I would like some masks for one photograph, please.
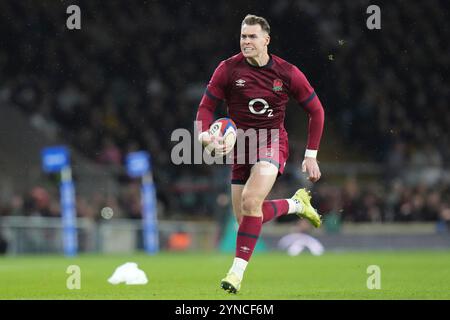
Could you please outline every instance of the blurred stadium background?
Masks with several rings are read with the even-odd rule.
[[[140,180],[128,178],[124,168],[124,158],[131,151],[146,150],[152,155],[154,180],[157,190],[160,249],[166,251],[208,251],[227,250],[227,227],[231,220],[228,166],[173,165],[170,160],[172,130],[185,127],[192,132],[197,107],[206,84],[218,62],[238,52],[240,22],[247,12],[267,17],[273,29],[270,51],[299,66],[311,81],[326,108],[325,131],[319,156],[323,179],[311,186],[299,170],[305,147],[307,116],[293,101],[288,110],[286,124],[290,137],[290,156],[286,174],[278,180],[270,198],[288,197],[301,185],[312,188],[314,204],[325,217],[325,225],[319,230],[311,230],[294,217],[284,217],[264,227],[262,237],[266,250],[278,250],[277,244],[281,237],[293,232],[306,233],[319,240],[326,250],[415,249],[450,249],[450,144],[448,132],[450,125],[449,38],[449,4],[446,0],[381,2],[382,30],[367,30],[366,25],[368,1],[207,1],[73,1],[8,1],[0,1],[0,131],[0,252],[7,255],[62,253],[59,189],[59,176],[45,174],[41,168],[40,152],[43,147],[62,144],[70,147],[76,188],[76,211],[78,219],[80,253],[135,252],[142,250]],[[81,7],[81,30],[68,30],[66,9],[72,3]],[[105,220],[100,213],[105,206],[113,209],[114,217]]]

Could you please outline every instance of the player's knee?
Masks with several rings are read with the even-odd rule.
[[[262,205],[264,199],[259,199],[261,198],[253,195],[246,195],[244,194],[242,198],[242,205],[241,210],[244,215],[250,215],[248,214],[255,215],[260,214]]]

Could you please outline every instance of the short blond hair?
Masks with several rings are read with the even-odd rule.
[[[241,27],[245,24],[250,25],[254,25],[259,24],[264,31],[268,33],[270,36],[270,26],[267,20],[263,17],[258,16],[250,14],[247,14],[243,20],[241,26]]]

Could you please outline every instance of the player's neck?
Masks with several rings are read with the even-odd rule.
[[[268,53],[264,53],[260,56],[250,58],[246,58],[247,62],[252,65],[254,66],[261,67],[266,65],[269,63],[270,57]]]

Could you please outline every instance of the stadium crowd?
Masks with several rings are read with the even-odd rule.
[[[450,98],[448,40],[450,33],[446,20],[449,4],[438,0],[416,3],[398,1],[382,4],[382,30],[368,30],[365,25],[367,1],[327,2],[282,0],[266,6],[254,3],[181,2],[177,3],[153,1],[143,4],[114,1],[101,2],[79,1],[82,14],[82,30],[69,31],[65,27],[65,7],[60,3],[45,3],[33,5],[26,1],[5,1],[0,3],[0,37],[5,45],[0,52],[0,93],[3,100],[19,107],[30,117],[30,121],[49,135],[63,135],[72,146],[91,159],[106,166],[122,166],[127,152],[143,149],[151,153],[161,209],[165,217],[177,217],[177,213],[200,217],[211,216],[217,206],[227,206],[227,168],[215,166],[176,166],[171,163],[170,154],[174,143],[170,139],[172,131],[177,128],[192,129],[198,102],[212,71],[219,61],[237,52],[239,24],[243,16],[250,11],[268,17],[273,29],[271,48],[273,52],[298,65],[314,84],[326,109],[326,125],[332,123],[347,144],[382,164],[386,172],[382,179],[366,182],[349,177],[343,184],[329,182],[326,178],[314,188],[315,200],[321,212],[337,211],[348,221],[450,221],[449,179],[445,174],[450,158],[448,128],[450,124],[450,115],[447,111]],[[126,217],[139,217],[139,188],[136,182],[119,175],[125,191],[114,199],[99,194],[80,198],[77,203],[79,216],[95,217],[103,206],[113,206]],[[57,215],[59,211],[55,190],[46,190],[37,186],[1,205],[1,214],[25,214]],[[274,193],[284,197],[302,181],[295,173],[288,174],[276,184]],[[303,149],[292,145],[289,167],[297,170]],[[294,33],[292,28],[307,31]],[[290,129],[290,118],[285,126]],[[300,33],[300,39],[291,39]]]

